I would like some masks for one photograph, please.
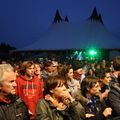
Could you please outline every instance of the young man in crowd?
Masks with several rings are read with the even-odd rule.
[[[24,61],[22,65],[21,71],[21,75],[16,79],[17,87],[17,94],[20,98],[24,99],[23,100],[26,104],[28,106],[30,117],[31,120],[34,120],[34,117],[36,105],[39,99],[42,97],[43,93],[43,89],[42,87],[43,87],[42,83],[38,77],[34,74],[35,70],[34,67],[34,63],[31,61]]]

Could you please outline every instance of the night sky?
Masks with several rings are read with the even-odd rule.
[[[95,6],[96,6],[98,13],[101,13],[104,24],[109,31],[116,35],[120,37],[120,0],[0,0],[0,42],[5,42],[17,48],[20,48],[26,46],[31,43],[39,39],[42,34],[43,33],[50,27],[53,21],[55,14],[57,8],[63,17],[67,15],[69,19],[69,22],[74,23],[79,23],[83,21],[88,18],[91,14]]]

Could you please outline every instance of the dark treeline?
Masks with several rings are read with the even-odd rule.
[[[11,50],[17,49],[16,48],[6,43],[2,42],[1,44],[0,42],[0,52],[9,52]]]

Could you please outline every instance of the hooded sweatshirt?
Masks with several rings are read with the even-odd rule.
[[[30,113],[32,114],[33,118],[34,118],[35,111],[36,105],[38,101],[43,95],[43,90],[42,86],[43,87],[42,83],[39,79],[38,77],[34,76],[33,79],[29,80],[28,79],[27,81],[25,77],[21,75],[22,76],[19,76],[16,80],[17,85],[17,89],[16,92],[19,97],[23,100],[28,107]]]

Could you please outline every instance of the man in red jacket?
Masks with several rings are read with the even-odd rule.
[[[16,80],[17,86],[17,94],[20,98],[24,99],[23,100],[26,104],[28,106],[30,117],[31,120],[34,120],[34,117],[36,105],[38,101],[42,96],[43,95],[43,91],[42,84],[38,77],[34,75],[34,63],[31,61],[26,61],[22,63],[22,67],[21,74]]]

